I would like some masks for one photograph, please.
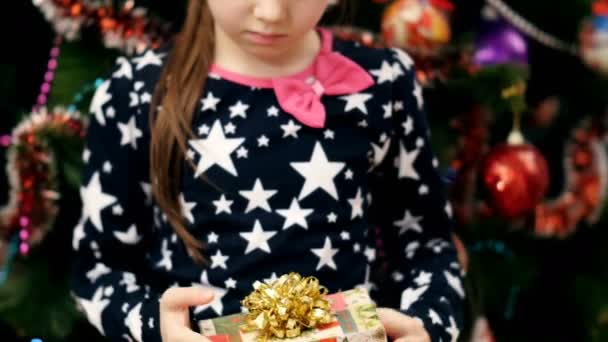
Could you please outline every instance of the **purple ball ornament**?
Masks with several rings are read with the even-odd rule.
[[[528,45],[526,40],[520,32],[507,22],[499,18],[491,21],[485,21],[482,25],[481,32],[483,32],[478,41],[473,58],[475,64],[479,66],[489,66],[505,64],[513,64],[528,65]]]

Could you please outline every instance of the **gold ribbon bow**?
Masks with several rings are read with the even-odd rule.
[[[270,283],[263,283],[256,281],[253,286],[255,290],[242,300],[241,304],[248,309],[244,331],[259,331],[258,341],[265,341],[271,337],[286,338],[298,337],[302,332],[302,328],[313,328],[321,324],[326,324],[332,322],[332,315],[329,301],[323,297],[328,293],[328,289],[320,285],[318,279],[314,277],[304,277],[296,273],[289,273]]]

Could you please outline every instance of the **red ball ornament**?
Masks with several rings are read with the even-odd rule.
[[[485,187],[488,193],[490,206],[499,214],[506,218],[516,218],[529,213],[541,202],[545,195],[549,184],[549,176],[548,167],[545,157],[531,144],[500,144],[492,149],[483,160],[482,167],[482,173]]]

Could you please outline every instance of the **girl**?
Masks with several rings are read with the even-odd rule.
[[[293,271],[317,277],[332,292],[365,286],[380,306],[379,315],[391,338],[398,341],[455,341],[461,324],[463,292],[461,271],[451,239],[450,213],[429,140],[420,87],[415,81],[412,59],[400,50],[367,48],[334,38],[330,32],[316,27],[330,0],[190,0],[183,29],[170,47],[148,51],[132,59],[119,58],[111,77],[98,88],[91,105],[92,119],[88,131],[82,189],[83,215],[72,236],[76,255],[72,282],[74,296],[92,324],[103,334],[115,340],[158,341],[205,341],[195,328],[198,320],[240,312],[240,300],[252,291],[252,283]],[[376,230],[384,245],[386,264],[382,268],[375,248]],[[386,278],[373,284],[372,273]]]

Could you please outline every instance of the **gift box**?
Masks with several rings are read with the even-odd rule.
[[[386,342],[387,338],[385,330],[377,315],[376,308],[366,289],[359,288],[323,296],[330,304],[332,317],[330,322],[316,327],[303,330],[299,336],[290,338],[282,338],[272,337],[265,340],[270,342]],[[199,321],[200,332],[214,342],[258,342],[259,333],[255,331],[245,331],[244,326],[247,314],[241,313],[228,316]]]

